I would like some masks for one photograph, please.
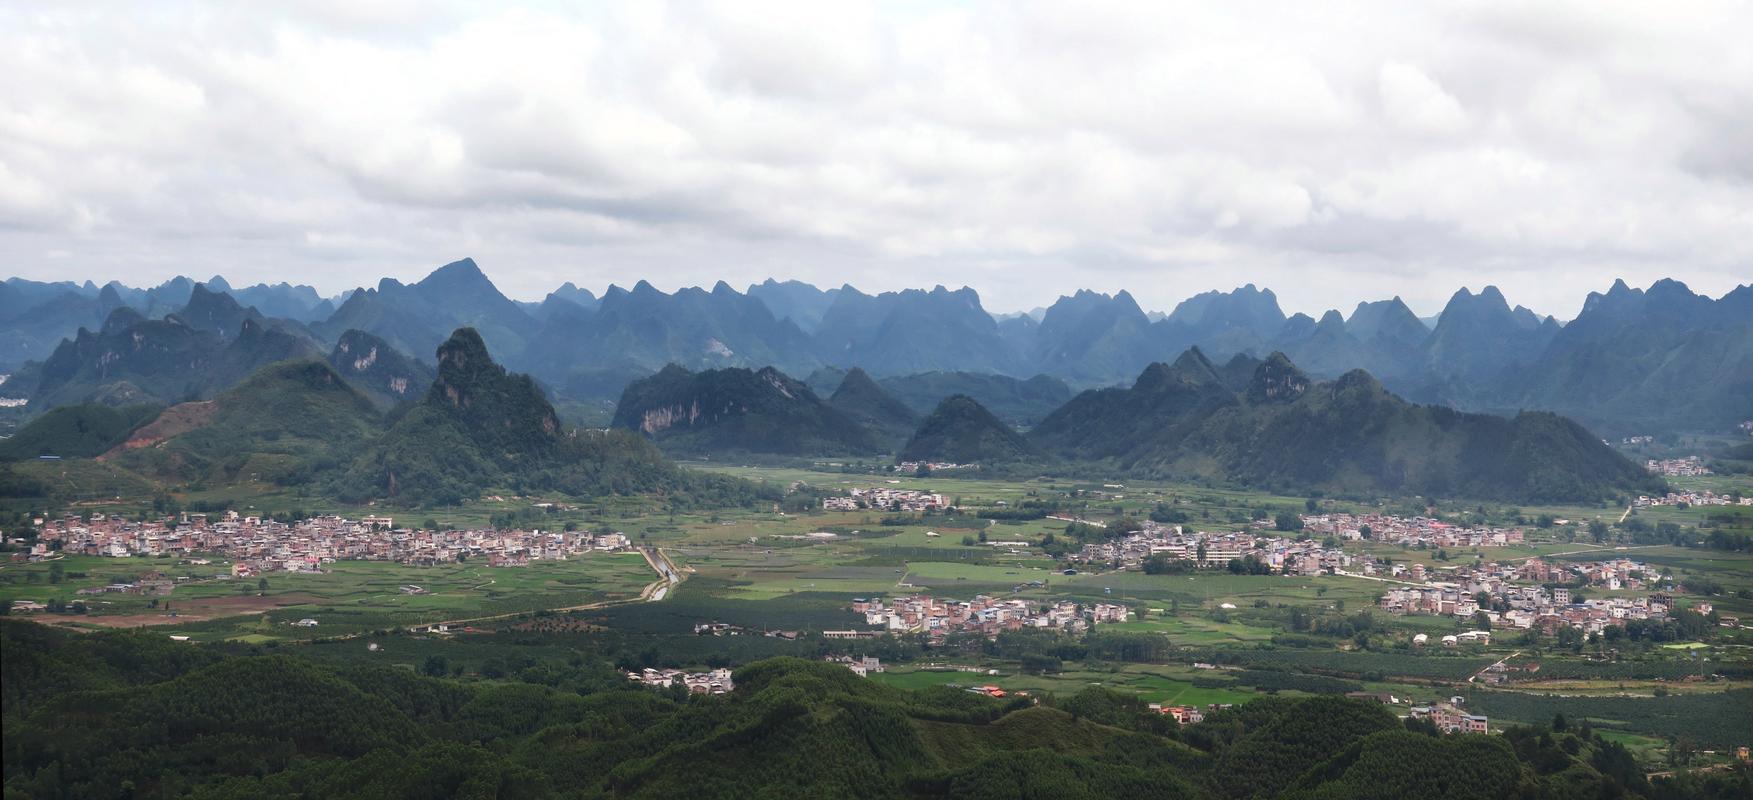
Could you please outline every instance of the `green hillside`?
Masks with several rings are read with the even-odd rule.
[[[954,395],[944,400],[923,422],[899,453],[898,461],[935,461],[965,464],[995,464],[1037,459],[1040,454],[1023,436],[1007,426],[973,399],[963,395]]]
[[[846,374],[828,400],[828,404],[872,432],[890,446],[897,446],[908,438],[919,421],[919,416],[908,407],[887,392],[863,370],[855,367]]]
[[[808,386],[770,367],[757,370],[731,368],[693,372],[672,364],[653,376],[628,384],[616,409],[612,427],[642,433],[669,451],[689,453],[764,453],[794,455],[872,454],[880,449],[873,434],[847,414],[821,400]]]
[[[380,337],[358,330],[346,330],[328,356],[328,363],[352,385],[380,406],[385,408],[420,399],[436,374],[431,367],[397,350]]]
[[[0,461],[35,458],[42,455],[56,455],[65,458],[94,457],[117,445],[135,429],[158,413],[159,407],[151,405],[137,405],[118,407],[96,404],[80,404],[55,408],[30,422],[9,439],[0,440]]]
[[[509,373],[492,359],[475,330],[460,328],[437,350],[438,373],[422,400],[403,414],[383,436],[364,449],[334,485],[334,494],[346,499],[386,498],[399,504],[449,505],[474,497],[489,487],[504,486],[516,491],[553,490],[577,496],[663,492],[679,501],[710,497],[728,503],[746,500],[747,487],[732,480],[688,474],[667,461],[650,443],[627,431],[564,430],[553,407],[529,376]]]
[[[1002,701],[944,686],[911,692],[867,680],[838,665],[782,657],[735,669],[733,693],[708,697],[637,688],[592,655],[577,655],[500,679],[430,677],[402,668],[355,662],[295,647],[264,655],[239,647],[180,643],[146,632],[73,633],[19,621],[0,621],[6,736],[5,789],[10,797],[379,798],[388,797],[877,798],[1187,798],[1191,800],[1278,798],[1730,797],[1746,790],[1745,776],[1731,774],[1653,789],[1620,747],[1588,732],[1512,728],[1500,736],[1437,736],[1402,724],[1378,705],[1339,698],[1264,699],[1212,714],[1204,723],[1179,729],[1130,699],[1094,687],[1069,697],[1015,697]]]
[[[306,484],[332,471],[375,437],[382,425],[376,408],[325,363],[317,361],[284,362],[264,368],[216,398],[206,412],[186,426],[189,430],[166,430],[166,438],[157,440],[156,423],[141,430],[114,458],[117,464],[162,481],[220,483],[259,481],[291,485]]]
[[[1277,352],[1257,365],[1249,383],[1236,393],[1197,351],[1189,351],[1172,365],[1151,365],[1131,388],[1086,392],[1049,417],[1030,436],[1043,449],[1067,459],[1107,463],[1119,469],[1145,475],[1215,478],[1273,490],[1453,496],[1526,502],[1589,501],[1660,488],[1660,483],[1576,423],[1549,413],[1529,412],[1506,418],[1411,404],[1388,392],[1369,374],[1357,369],[1329,383],[1314,383]]]

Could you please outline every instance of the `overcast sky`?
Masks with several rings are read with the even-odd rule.
[[[567,279],[593,290],[646,278],[662,289],[726,280],[738,289],[769,276],[866,289],[973,285],[993,311],[1027,309],[1079,288],[1131,291],[1146,309],[1165,309],[1194,292],[1253,283],[1275,289],[1287,311],[1312,312],[1400,294],[1421,314],[1434,314],[1457,287],[1499,284],[1511,301],[1569,319],[1587,291],[1670,276],[1717,296],[1753,275],[1753,6],[1743,2],[1406,2],[895,4],[618,3],[580,12],[553,6],[332,0],[270,17],[262,3],[7,3],[0,16],[0,272],[32,278],[156,283],[172,275],[313,284],[327,294],[389,276],[413,280],[446,261],[471,255],[510,296],[534,300]]]

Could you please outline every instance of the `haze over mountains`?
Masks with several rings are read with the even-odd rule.
[[[994,318],[970,288],[866,294],[848,286],[826,291],[796,282],[662,292],[645,282],[596,296],[567,284],[534,306],[504,298],[473,262],[464,259],[409,285],[390,280],[352,294],[324,320],[273,317],[205,284],[191,284],[185,303],[155,318],[118,297],[166,298],[173,289],[131,295],[114,286],[98,289],[92,302],[114,306],[95,330],[82,326],[40,362],[28,362],[3,388],[28,394],[27,417],[66,405],[84,408],[25,429],[27,450],[84,452],[124,437],[152,445],[115,449],[115,463],[155,480],[321,482],[343,497],[458,502],[492,486],[538,486],[586,492],[695,489],[659,455],[887,458],[1031,468],[1074,464],[1104,472],[1330,492],[1476,496],[1524,500],[1596,499],[1659,485],[1572,419],[1528,409],[1556,409],[1606,425],[1727,426],[1753,413],[1753,341],[1748,286],[1713,301],[1666,280],[1642,292],[1620,284],[1591,298],[1568,326],[1511,305],[1496,289],[1458,291],[1432,329],[1396,299],[1361,304],[1351,315],[1285,316],[1269,289],[1200,293],[1153,321],[1127,293],[1078,292],[1033,316]],[[615,397],[612,433],[567,432],[553,401],[602,398]],[[55,308],[77,306],[76,294],[15,282],[9,298],[52,296]],[[299,288],[256,289],[270,307],[299,307],[315,295]],[[81,404],[170,407],[149,424],[138,410],[113,416]]]
[[[860,368],[920,415],[953,393],[974,395],[1010,424],[1032,424],[1066,398],[1006,409],[971,388],[978,382],[1031,380],[1077,388],[1116,386],[1194,346],[1216,364],[1242,353],[1258,360],[1277,350],[1315,378],[1334,378],[1360,368],[1409,400],[1498,413],[1537,408],[1562,412],[1605,434],[1724,428],[1753,415],[1753,285],[1713,300],[1668,279],[1641,291],[1621,283],[1588,296],[1578,317],[1565,325],[1516,305],[1494,288],[1458,291],[1430,326],[1397,298],[1361,303],[1348,314],[1285,315],[1271,290],[1248,285],[1231,292],[1202,292],[1155,319],[1127,293],[1077,292],[1032,315],[993,316],[972,289],[935,288],[869,295],[849,286],[826,290],[798,282],[767,281],[740,292],[725,284],[665,293],[640,280],[631,290],[612,286],[600,296],[566,283],[537,304],[505,298],[472,260],[463,259],[408,285],[388,278],[333,302],[309,287],[282,284],[234,290],[218,278],[199,285],[181,278],[151,289],[10,279],[0,286],[0,366],[15,373],[0,394],[31,399],[32,413],[72,401],[167,402],[214,395],[265,362],[332,352],[352,330],[375,338],[381,358],[423,361],[458,327],[473,327],[507,365],[536,377],[556,400],[609,403],[630,383],[674,364],[689,370],[771,367],[809,381],[821,395],[847,369]],[[935,373],[931,393],[911,396],[893,383]],[[379,403],[408,397],[372,388]]]

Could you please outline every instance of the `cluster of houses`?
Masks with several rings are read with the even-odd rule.
[[[1659,583],[1666,578],[1656,567],[1632,560],[1623,558],[1592,562],[1556,563],[1548,562],[1535,558],[1513,567],[1513,574],[1517,579],[1542,583],[1580,583],[1610,590],[1628,589],[1637,590]]]
[[[914,474],[923,469],[930,472],[965,469],[978,469],[980,465],[976,464],[965,464],[949,462],[914,461],[903,461],[896,464],[892,471],[899,473]]]
[[[1506,546],[1524,543],[1524,531],[1516,528],[1471,527],[1420,516],[1411,518],[1384,514],[1359,515],[1335,513],[1302,516],[1303,533],[1318,537],[1332,536],[1337,539],[1353,541],[1367,539],[1412,546],[1459,548]],[[1271,523],[1263,521],[1255,524],[1263,526]]]
[[[1088,607],[1069,601],[1046,604],[1017,599],[1000,600],[986,595],[979,595],[967,601],[945,600],[922,595],[913,595],[886,602],[881,599],[853,599],[852,610],[865,616],[866,624],[893,633],[925,633],[935,636],[945,636],[952,632],[971,632],[994,636],[1003,631],[1016,631],[1028,628],[1053,629],[1073,633],[1084,633],[1097,624],[1125,622],[1131,612],[1125,605],[1098,603]]]
[[[1753,506],[1753,496],[1736,498],[1729,495],[1720,495],[1708,490],[1699,491],[1686,490],[1678,492],[1671,492],[1661,497],[1639,496],[1633,503],[1634,507],[1645,508],[1656,506],[1728,506],[1732,505]]]
[[[1688,456],[1683,458],[1673,459],[1650,459],[1646,461],[1646,469],[1653,473],[1671,477],[1700,476],[1712,474],[1699,456]]]
[[[1223,709],[1231,708],[1233,704],[1223,703],[1216,703],[1208,705],[1203,709],[1194,705],[1165,705],[1153,703],[1147,707],[1152,711],[1165,715],[1172,716],[1180,725],[1188,725],[1203,722],[1205,717],[1206,713],[1214,713]]]
[[[1664,596],[1611,597],[1581,601],[1574,599],[1569,588],[1539,585],[1581,582],[1611,590],[1636,589],[1662,580],[1662,574],[1640,563],[1622,559],[1593,563],[1556,565],[1533,559],[1520,565],[1483,564],[1477,567],[1457,567],[1441,581],[1421,586],[1401,586],[1390,589],[1379,601],[1380,608],[1394,614],[1451,616],[1467,619],[1482,613],[1495,629],[1538,629],[1548,634],[1569,626],[1591,634],[1631,620],[1665,619],[1670,610]],[[1489,639],[1489,632],[1480,631],[1466,638],[1445,637],[1445,646]],[[1515,581],[1531,581],[1536,585],[1517,585]],[[1480,605],[1481,594],[1488,602]]]
[[[692,694],[726,694],[734,689],[731,670],[727,668],[714,669],[709,671],[692,673],[677,669],[662,669],[646,668],[639,671],[622,671],[631,682],[654,688],[668,688],[680,684]]]
[[[1461,698],[1455,698],[1450,701],[1427,706],[1417,706],[1410,709],[1410,714],[1413,719],[1429,719],[1440,732],[1457,734],[1488,734],[1488,716],[1469,714],[1454,701]]]
[[[1311,575],[1331,572],[1352,565],[1354,557],[1335,548],[1326,548],[1314,541],[1300,541],[1248,533],[1222,533],[1188,532],[1178,526],[1145,521],[1140,531],[1117,539],[1088,544],[1066,557],[1070,562],[1103,565],[1119,569],[1137,569],[1151,557],[1160,556],[1221,568],[1231,561],[1251,556],[1277,573]]]
[[[827,510],[850,511],[870,509],[905,512],[920,512],[944,509],[948,504],[941,494],[926,491],[891,488],[851,488],[847,495],[824,498],[822,507]]]
[[[869,656],[858,657],[842,655],[825,657],[826,661],[844,666],[860,677],[867,677],[871,674],[881,673],[885,672],[885,667],[877,657]]]
[[[369,516],[355,521],[337,516],[314,517],[288,523],[228,511],[216,518],[193,512],[174,520],[141,522],[94,513],[88,521],[73,517],[38,522],[39,536],[28,557],[34,561],[49,557],[55,552],[114,557],[215,553],[234,559],[233,576],[244,577],[271,571],[315,572],[338,560],[375,560],[422,566],[476,559],[492,566],[517,566],[533,560],[560,559],[592,551],[626,550],[632,544],[624,534],[559,531],[478,529],[462,530],[432,530],[395,527],[393,518]]]

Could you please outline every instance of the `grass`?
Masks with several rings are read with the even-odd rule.
[[[44,619],[94,626],[153,626],[203,639],[303,639],[472,617],[528,612],[634,597],[656,576],[637,553],[604,554],[594,553],[562,561],[537,561],[522,567],[495,567],[468,563],[420,567],[369,561],[343,561],[327,566],[325,573],[267,573],[265,590],[256,579],[232,580],[224,558],[204,566],[179,563],[182,559],[70,557],[60,560],[68,577],[57,585],[47,582],[52,562],[0,566],[0,599],[83,599],[92,611],[87,615],[43,615]],[[191,578],[177,585],[170,596],[154,598],[128,594],[76,595],[78,589],[126,581],[149,570]],[[301,628],[287,624],[306,617],[319,620],[317,628]],[[404,585],[420,586],[426,593],[404,594]]]

